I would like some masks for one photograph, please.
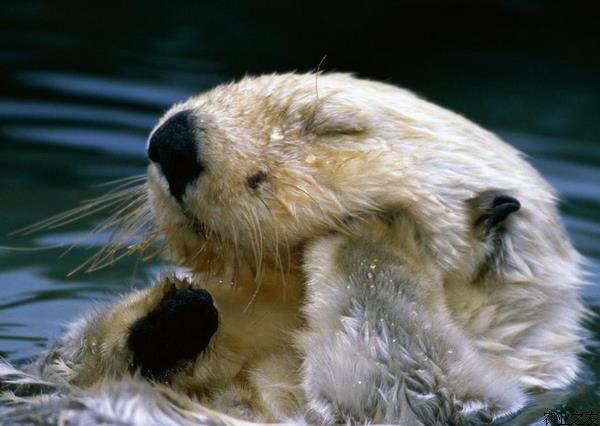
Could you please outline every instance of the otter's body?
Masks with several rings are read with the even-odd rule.
[[[468,414],[493,419],[516,411],[525,404],[529,392],[565,386],[575,378],[581,349],[583,307],[576,292],[581,283],[578,255],[569,242],[557,212],[555,192],[514,149],[467,120],[395,87],[342,75],[285,75],[254,77],[216,88],[173,107],[161,120],[149,139],[148,202],[152,207],[154,225],[163,236],[173,260],[189,272],[183,277],[165,277],[146,289],[127,296],[75,325],[37,367],[43,377],[83,389],[88,400],[114,381],[132,386],[158,382],[150,397],[191,419],[210,408],[215,419],[228,415],[252,421],[304,420],[313,423],[355,422],[425,424],[460,423]]]

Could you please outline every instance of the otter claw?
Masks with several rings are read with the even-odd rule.
[[[488,236],[500,227],[500,226],[507,218],[511,214],[517,211],[521,208],[520,202],[514,197],[501,193],[493,191],[489,191],[483,193],[469,201],[470,206],[474,212],[474,222],[477,232],[483,237]]]
[[[488,233],[490,232],[506,219],[510,214],[519,210],[521,206],[520,202],[516,198],[501,194],[494,197],[491,211],[486,221],[486,229]]]

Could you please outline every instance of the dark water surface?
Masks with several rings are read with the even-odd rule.
[[[395,8],[375,8],[359,3],[321,5],[311,13],[299,6],[240,3],[234,6],[200,2],[139,7],[104,4],[98,8],[73,2],[5,2],[0,5],[0,246],[43,247],[80,240],[100,219],[90,217],[69,225],[26,236],[8,235],[11,231],[77,205],[79,201],[97,196],[107,190],[101,183],[144,173],[146,136],[160,115],[174,102],[245,73],[314,69],[326,53],[325,67],[399,83],[490,128],[521,150],[562,195],[565,222],[577,248],[586,256],[590,284],[584,291],[585,300],[595,312],[600,312],[600,194],[600,74],[597,25],[586,11],[560,10],[551,2],[492,2],[490,7],[447,8],[440,2],[428,2],[428,10],[410,1],[403,15]],[[0,355],[14,362],[30,358],[61,332],[62,326],[100,301],[109,300],[133,286],[142,286],[167,266],[156,261],[137,266],[132,257],[93,273],[68,274],[105,242],[104,235],[87,239],[61,258],[61,250],[30,251],[0,250]],[[544,411],[596,412],[600,425],[600,321],[594,320],[589,323],[590,336],[585,372],[572,389],[539,401],[520,416],[519,421],[543,424]],[[389,16],[403,16],[400,25]]]

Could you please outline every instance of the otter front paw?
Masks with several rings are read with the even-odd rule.
[[[218,328],[218,312],[213,303],[212,297],[206,290],[189,288],[177,289],[173,287],[152,311],[138,320],[131,326],[127,343],[128,348],[134,353],[132,370],[139,369],[145,377],[156,379],[160,378],[177,367],[180,362],[193,359],[207,348],[210,340]]]

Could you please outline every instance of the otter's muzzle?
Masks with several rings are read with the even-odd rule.
[[[173,115],[157,129],[151,135],[148,145],[148,158],[159,166],[168,183],[170,192],[178,202],[181,202],[187,186],[198,178],[204,170],[199,157],[199,136],[194,123],[194,117],[191,111],[187,110]]]

